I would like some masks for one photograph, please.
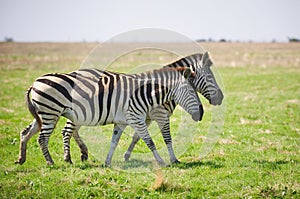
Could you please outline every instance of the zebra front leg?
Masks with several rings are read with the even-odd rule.
[[[133,138],[132,136],[132,140],[129,147],[124,155],[125,162],[126,161],[128,161],[134,148],[136,144],[140,139],[140,138],[137,133],[134,133]]]
[[[41,132],[38,139],[38,142],[41,148],[43,154],[45,158],[47,164],[49,165],[53,165],[54,163],[48,149],[48,144],[49,138],[53,131],[55,127],[56,122],[55,124],[43,124],[41,130]]]
[[[123,125],[115,124],[114,127],[112,138],[110,146],[110,149],[108,154],[106,158],[105,165],[106,166],[111,166],[112,157],[116,147],[117,147],[118,144],[121,136],[126,126],[127,125]]]
[[[37,121],[35,119],[29,126],[20,133],[20,146],[19,157],[17,161],[14,162],[17,164],[23,164],[26,160],[26,153],[28,140],[34,135],[39,132],[39,126]]]
[[[157,122],[160,129],[165,143],[167,147],[171,163],[175,164],[180,162],[176,157],[173,149],[172,142],[172,138],[170,132],[170,121],[168,116],[166,120],[158,120]]]
[[[164,161],[160,156],[158,153],[155,145],[147,130],[147,126],[146,123],[140,120],[132,123],[131,122],[131,126],[135,129],[135,131],[139,136],[139,137],[143,139],[143,140],[147,145],[150,150],[151,150],[153,154],[155,159],[160,166],[167,166],[167,165]]]
[[[87,147],[81,138],[78,133],[79,131],[80,126],[77,126],[76,130],[73,132],[73,136],[76,142],[80,149],[81,153],[81,161],[86,161],[88,158],[88,149]]]
[[[132,140],[129,147],[128,148],[125,154],[124,155],[124,160],[127,161],[128,161],[135,146],[140,139],[139,135],[135,132],[132,138]],[[147,119],[146,122],[147,127],[149,127],[151,123],[151,119]]]

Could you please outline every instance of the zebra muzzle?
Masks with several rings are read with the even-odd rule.
[[[192,113],[192,119],[197,122],[202,120],[203,114],[204,114],[204,110],[202,104],[200,104],[199,107],[199,111]]]

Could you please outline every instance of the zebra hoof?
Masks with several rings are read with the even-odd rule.
[[[47,165],[54,165],[54,162],[52,161],[46,161]]]
[[[111,163],[105,162],[104,167],[111,168]]]
[[[22,165],[25,161],[22,161],[18,160],[13,163],[18,164]]]
[[[71,160],[72,159],[66,159],[64,160],[66,163],[73,164]]]
[[[83,162],[88,160],[88,154],[82,154],[81,157],[81,161]]]
[[[68,155],[64,157],[64,161],[68,163],[72,164],[71,157]]]
[[[129,161],[129,160],[131,153],[126,152],[124,155],[124,159],[125,161]]]
[[[180,161],[176,159],[175,161],[172,161],[172,164],[180,164],[181,162]]]
[[[21,157],[16,161],[13,163],[18,164],[22,165],[26,160],[26,158],[24,158]]]

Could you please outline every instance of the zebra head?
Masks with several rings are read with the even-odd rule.
[[[215,105],[219,105],[222,103],[223,97],[224,97],[222,92],[217,83],[213,73],[211,70],[211,65],[212,67],[213,63],[209,56],[209,52],[205,52],[202,57],[200,64],[197,64],[195,68],[194,68],[196,76],[195,77],[192,84],[195,86],[196,91],[200,93],[208,100],[210,104]]]
[[[193,73],[190,68],[185,68],[183,72],[183,80],[179,85],[177,92],[175,94],[174,101],[178,104],[187,112],[191,115],[193,120],[196,121],[201,121],[204,113],[204,110],[202,104],[196,91],[192,85],[191,84],[192,81],[194,81],[195,75],[194,71]]]

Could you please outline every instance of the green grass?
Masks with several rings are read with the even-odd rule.
[[[147,168],[141,171],[136,168],[124,169],[105,168],[100,155],[104,159],[107,151],[101,151],[100,144],[88,145],[91,152],[89,160],[83,164],[80,160],[80,152],[74,141],[71,142],[73,165],[69,165],[63,161],[63,145],[60,131],[66,119],[61,120],[50,139],[49,149],[55,162],[55,166],[47,166],[36,140],[37,136],[29,141],[27,161],[22,165],[15,165],[14,161],[18,159],[19,143],[19,132],[31,122],[32,118],[25,106],[24,97],[25,91],[38,76],[50,72],[67,72],[78,68],[78,62],[89,49],[85,47],[86,51],[74,52],[68,44],[65,49],[69,54],[59,54],[64,51],[63,45],[44,49],[41,53],[42,47],[35,49],[25,47],[30,44],[14,44],[22,50],[4,51],[5,44],[0,44],[0,65],[0,198],[143,198],[300,198],[300,66],[289,65],[295,57],[300,57],[300,52],[292,49],[283,51],[287,56],[289,61],[277,63],[275,59],[263,67],[259,65],[242,65],[231,67],[225,63],[218,70],[224,84],[226,99],[226,114],[224,126],[212,151],[200,160],[199,155],[209,126],[211,111],[210,106],[205,102],[205,115],[203,120],[194,131],[194,138],[186,147],[184,152],[176,151],[182,163],[158,170],[153,169],[151,164],[143,163],[138,158],[134,161]],[[93,131],[100,139],[105,137],[109,140],[111,135],[112,126],[94,127]],[[130,141],[129,136],[123,136],[117,150],[120,154],[124,153]],[[180,112],[171,117],[173,134],[177,131]],[[134,152],[144,152],[148,150],[141,141]],[[165,146],[160,136],[155,136],[155,141],[161,149]],[[123,160],[117,153],[113,161],[124,166]],[[272,58],[273,52],[271,47],[265,54]],[[251,49],[256,57],[255,43]],[[195,123],[186,123],[194,128]],[[131,63],[124,62],[125,67]],[[260,52],[260,44],[256,51]],[[153,127],[153,133],[158,130]],[[125,129],[128,134],[131,129]],[[75,49],[78,44],[73,44]],[[213,57],[213,50],[210,50]]]

